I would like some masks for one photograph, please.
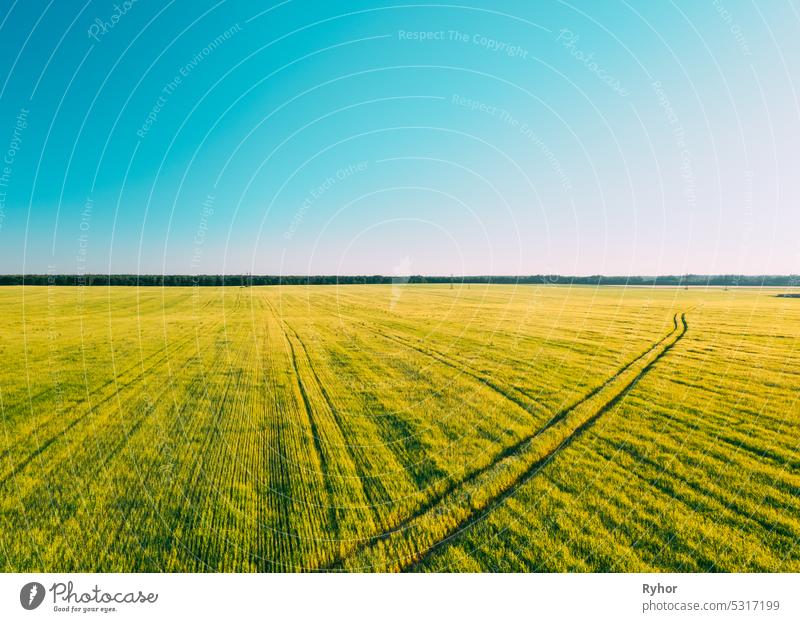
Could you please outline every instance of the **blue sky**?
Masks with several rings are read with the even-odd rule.
[[[531,274],[800,273],[797,149],[800,136],[800,9],[788,2],[524,2],[459,1],[458,5],[370,1],[206,2],[48,2],[3,0],[0,7],[0,227],[0,272],[347,274]]]

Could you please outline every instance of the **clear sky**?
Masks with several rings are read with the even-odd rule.
[[[581,2],[460,0],[455,4],[402,3],[382,0],[234,2],[0,0],[0,272],[347,274],[563,274],[798,273],[800,217],[800,7],[787,1]]]

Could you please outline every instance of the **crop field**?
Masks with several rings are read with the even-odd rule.
[[[168,288],[104,287],[2,287],[0,291],[0,566],[3,571],[800,571],[800,299],[776,296],[785,290],[477,285],[473,284]]]

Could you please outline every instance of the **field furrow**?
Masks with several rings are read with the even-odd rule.
[[[0,526],[0,568],[17,571],[208,572],[390,570],[437,571],[800,571],[800,418],[797,370],[800,366],[800,304],[766,289],[628,287],[383,285],[243,287],[180,288],[0,288],[0,307],[7,315],[0,337]]]
[[[576,438],[633,387],[642,376],[683,337],[687,329],[685,314],[675,314],[673,331],[617,373],[602,387],[578,403],[485,468],[466,478],[462,485],[454,489],[397,528],[356,553],[353,557],[344,561],[343,566],[348,569],[371,568],[375,559],[394,559],[388,570],[404,569],[422,561],[436,547],[483,517],[512,494],[519,486],[537,473],[560,450]],[[387,555],[387,550],[397,551],[398,555]]]

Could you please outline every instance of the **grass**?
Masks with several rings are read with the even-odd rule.
[[[241,288],[0,288],[0,520],[0,567],[6,571],[295,571],[299,570],[800,571],[800,407],[800,305],[769,290],[524,286],[376,286]]]

